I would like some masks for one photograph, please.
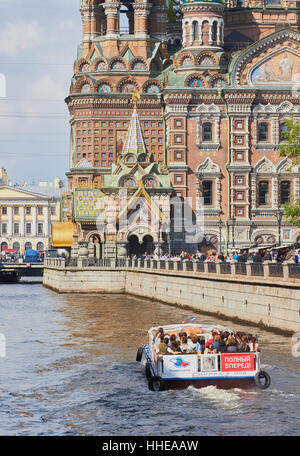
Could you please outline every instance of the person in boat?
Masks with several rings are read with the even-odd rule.
[[[210,352],[216,354],[214,353],[218,353],[220,346],[220,342],[221,338],[219,334],[215,334],[214,337],[213,342],[210,346]]]
[[[174,342],[177,343],[177,338],[176,334],[171,334],[169,341],[169,346],[171,346]]]
[[[177,341],[173,342],[172,342],[170,346],[169,345],[167,349],[168,353],[169,354],[173,354],[173,355],[177,354],[181,354],[182,353],[180,349],[180,346]]]
[[[188,349],[187,353],[195,353],[202,350],[201,343],[199,343],[199,338],[197,335],[193,334],[191,334],[190,338],[188,341]]]
[[[250,340],[249,341],[249,348],[251,352],[260,352],[259,345],[256,341],[256,338],[252,336]]]
[[[189,345],[188,342],[187,336],[182,335],[184,336],[181,337],[180,348],[181,352],[184,353],[188,352]]]
[[[210,335],[210,337],[208,341],[206,342],[205,347],[205,348],[209,348],[214,341],[214,336],[218,334],[219,333],[215,330],[213,330],[209,333]]]
[[[157,346],[160,342],[160,336],[163,335],[164,335],[164,329],[161,327],[160,327],[154,337],[154,342]]]
[[[163,339],[158,346],[158,349],[159,355],[164,356],[162,355],[167,355],[169,354],[168,349],[169,342],[169,338],[165,337]]]
[[[227,352],[236,352],[237,350],[237,343],[235,338],[233,334],[231,334],[228,338],[226,342],[227,348]]]
[[[154,344],[158,349],[159,344],[162,343],[163,343],[165,336],[165,334],[159,334],[156,338]]]
[[[249,352],[250,350],[248,338],[246,335],[243,335],[241,339],[241,342],[238,348],[239,348],[239,351],[244,352]]]
[[[227,347],[224,339],[221,338],[219,342],[219,346],[218,353],[226,353],[227,351]]]

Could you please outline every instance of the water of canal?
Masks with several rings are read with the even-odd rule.
[[[186,436],[225,435],[299,435],[300,425],[300,384],[299,380],[300,358],[292,356],[292,337],[278,335],[255,328],[220,320],[156,302],[123,295],[58,295],[36,284],[1,285],[0,287],[0,332],[6,337],[6,357],[0,360],[0,435],[87,435],[109,436],[132,435]],[[149,390],[140,365],[135,362],[137,348],[147,341],[146,333],[149,327],[181,322],[189,319],[192,315],[196,317],[196,322],[220,324],[258,334],[263,368],[268,371],[272,379],[271,388],[261,391],[221,390],[211,387],[154,393]]]

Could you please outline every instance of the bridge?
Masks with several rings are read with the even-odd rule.
[[[0,283],[16,283],[23,277],[43,277],[44,263],[23,263],[19,264],[9,263],[0,263]]]

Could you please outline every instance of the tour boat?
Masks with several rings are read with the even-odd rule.
[[[269,387],[271,382],[269,374],[260,368],[260,352],[242,352],[209,354],[205,348],[204,354],[198,353],[189,354],[187,353],[177,354],[159,355],[155,338],[156,334],[158,333],[159,327],[153,327],[148,331],[149,339],[149,344],[139,347],[136,357],[136,360],[143,363],[150,391],[160,391],[168,389],[172,389],[185,388],[191,385],[197,388],[205,387],[211,385],[224,389],[239,388],[256,388],[265,389]],[[211,333],[213,330],[233,332],[231,329],[217,325],[187,324],[175,324],[161,327],[166,335],[176,334],[177,336],[181,331],[190,334],[194,334],[200,337],[201,345],[206,344],[211,338]]]

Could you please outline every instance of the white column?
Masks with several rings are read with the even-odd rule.
[[[36,236],[37,234],[37,208],[35,204],[34,206],[32,206],[33,213],[32,230],[32,236]]]
[[[212,45],[213,41],[212,42],[213,28],[213,24],[210,20],[209,25],[209,35],[208,44],[211,45]]]
[[[44,229],[44,233],[47,238],[49,235],[49,206],[45,206],[45,214]]]
[[[220,45],[221,43],[221,28],[222,26],[220,22],[218,22],[217,29],[217,45]]]
[[[20,233],[21,237],[24,237],[25,235],[25,210],[24,206],[21,206],[21,220]]]
[[[11,204],[8,207],[8,236],[12,236],[13,234],[13,208]]]

